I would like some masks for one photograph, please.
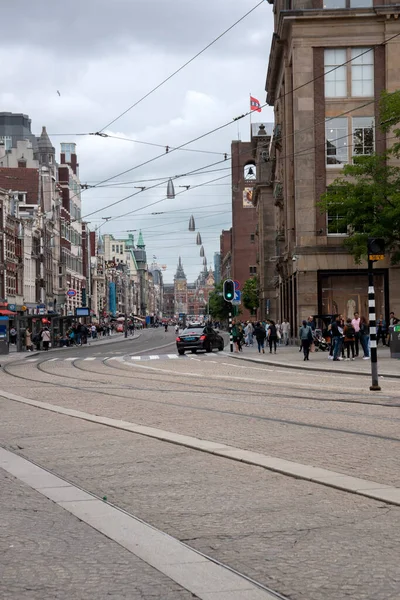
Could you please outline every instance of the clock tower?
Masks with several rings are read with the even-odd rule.
[[[188,306],[188,300],[187,281],[185,273],[182,264],[181,257],[179,257],[179,260],[176,273],[174,279],[174,311],[177,316],[181,313],[187,314]]]

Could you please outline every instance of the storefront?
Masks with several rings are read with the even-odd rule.
[[[353,318],[356,312],[368,319],[368,274],[367,270],[351,270],[341,271],[318,271],[318,311],[320,315],[327,314],[342,314],[344,318]],[[389,282],[388,269],[374,269],[374,280],[375,292],[376,312],[378,319],[381,314],[387,319],[389,315]]]

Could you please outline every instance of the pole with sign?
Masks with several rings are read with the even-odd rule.
[[[373,263],[378,260],[383,260],[385,256],[385,243],[383,239],[379,238],[368,238],[367,246],[368,248],[368,294],[369,316],[370,338],[371,366],[372,384],[369,389],[372,391],[380,391],[381,389],[378,379],[377,348],[376,314],[374,282],[373,271]]]

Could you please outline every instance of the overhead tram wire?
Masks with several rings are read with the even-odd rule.
[[[262,0],[234,23],[213,40],[193,57],[182,65],[138,100],[97,132],[101,133],[117,121],[131,110],[137,106],[171,79],[205,52],[218,41],[258,8],[260,6],[265,2]]]
[[[397,33],[381,43],[372,45],[371,47],[341,64],[334,67],[325,73],[323,73],[287,92],[280,97],[282,98],[308,85],[360,57],[367,53],[373,48],[383,46],[395,38],[399,37],[400,33]],[[229,126],[236,121],[242,119],[251,114],[252,111],[250,110],[235,119],[217,127],[208,132],[197,137],[175,148],[171,153],[180,149],[190,144]],[[116,178],[153,162],[167,154],[163,154],[154,157],[151,159],[124,171],[107,179],[103,180],[93,187],[95,188]],[[138,194],[134,193],[112,204],[91,213],[84,218],[90,216],[126,200]],[[290,137],[307,130],[315,128],[318,123],[312,125],[283,137],[283,139]],[[337,116],[342,116],[360,108],[376,102],[375,98],[374,100],[363,104]],[[212,164],[214,165],[221,164],[224,160]],[[267,102],[260,107],[262,108],[268,105]],[[330,119],[325,119],[319,123],[325,122]],[[151,189],[158,186],[156,185],[146,189]],[[226,160],[232,160],[229,156]],[[159,184],[160,185],[168,182],[166,181]],[[203,169],[196,169],[197,172]],[[190,171],[187,175],[191,175]],[[138,193],[142,193],[140,190]]]

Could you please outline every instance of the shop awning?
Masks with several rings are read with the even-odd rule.
[[[11,311],[7,309],[0,309],[0,316],[13,316],[17,314],[16,312]]]

